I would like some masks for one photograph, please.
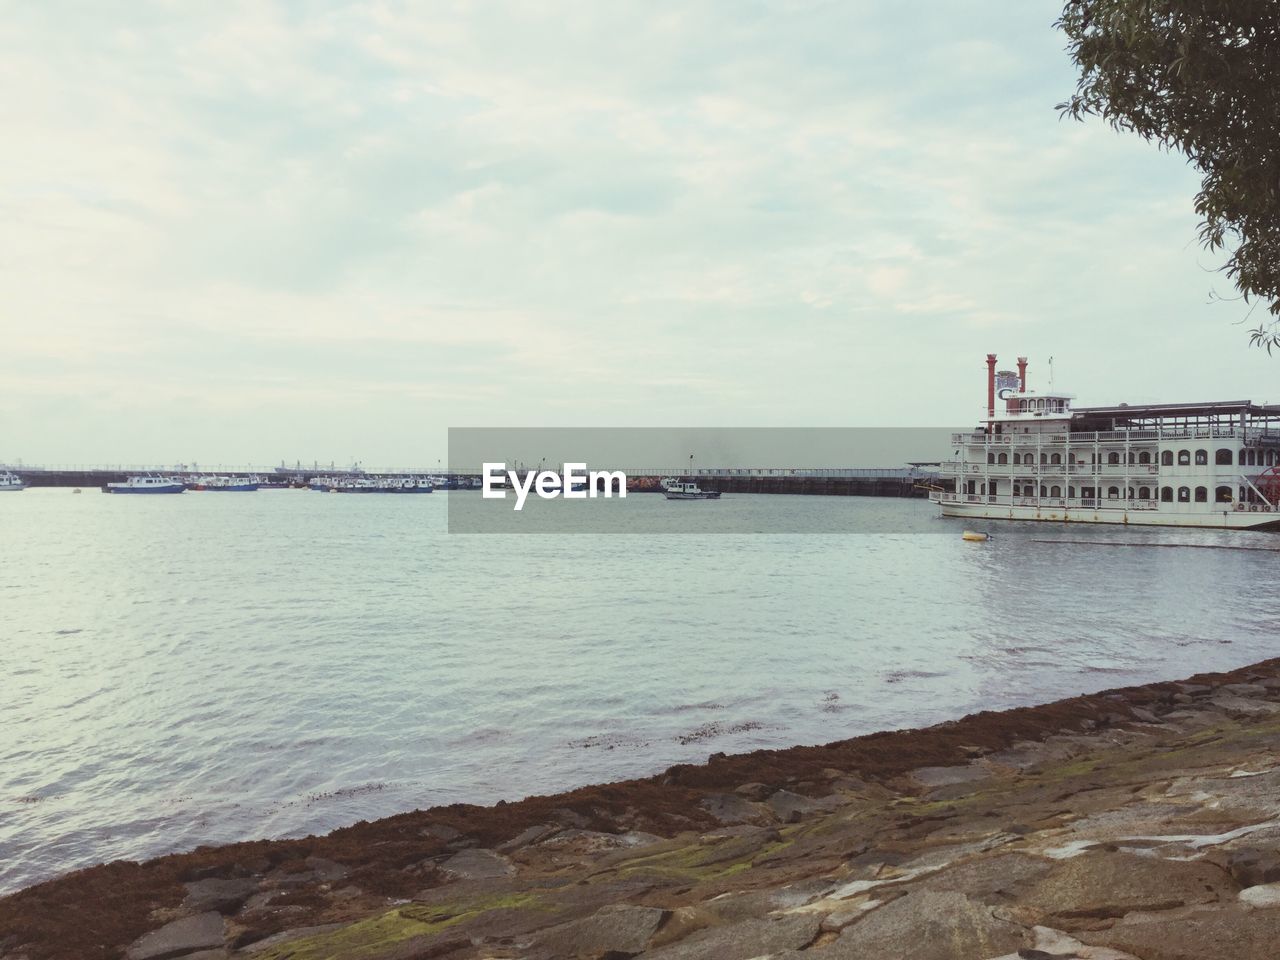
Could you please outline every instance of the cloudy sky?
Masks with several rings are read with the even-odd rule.
[[[638,2],[200,3],[11,4],[0,27],[0,108],[5,134],[0,237],[0,461],[261,463],[357,457],[372,465],[428,464],[443,456],[448,425],[966,426],[984,403],[984,353],[1031,356],[1031,378],[1042,383],[1052,354],[1057,384],[1088,402],[1253,398],[1280,401],[1276,362],[1246,347],[1243,304],[1210,302],[1233,291],[1195,241],[1195,176],[1181,160],[1102,126],[1061,121],[1053,108],[1074,86],[1052,2],[979,0]]]

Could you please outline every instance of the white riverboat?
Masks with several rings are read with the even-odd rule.
[[[8,471],[0,472],[0,492],[11,492],[20,491],[26,488],[27,484],[17,475]]]
[[[1026,358],[1018,358],[1018,371],[996,371],[997,356],[988,353],[988,398],[986,416],[974,431],[952,435],[954,456],[942,464],[942,476],[953,481],[953,490],[931,493],[944,516],[962,518],[1242,529],[1280,526],[1280,406],[1238,401],[1073,408],[1071,394],[1027,390]]]

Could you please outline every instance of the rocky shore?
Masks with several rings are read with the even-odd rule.
[[[1176,960],[1273,958],[1280,954],[1280,659],[1236,671],[1112,691],[1033,708],[981,714],[926,729],[877,734],[822,746],[714,757],[704,766],[677,766],[659,776],[489,807],[453,806],[405,814],[303,840],[243,843],[135,863],[113,863],[78,872],[0,899],[0,960],[171,960],[406,960],[483,958],[703,960],[893,958],[917,960]]]

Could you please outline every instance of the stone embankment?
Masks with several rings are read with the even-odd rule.
[[[136,864],[108,864],[0,899],[1,960],[124,957],[134,960],[424,960],[430,958],[777,960],[1067,960],[1271,960],[1280,954],[1280,660],[1238,671],[1105,693],[1024,710],[981,714],[929,729],[881,734],[819,747],[714,758],[704,767],[675,767],[663,776],[486,808],[456,806],[416,812],[306,840],[239,844]]]

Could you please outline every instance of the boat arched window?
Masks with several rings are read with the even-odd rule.
[[[995,464],[995,452],[988,452],[987,457],[987,464]]]
[[[1247,451],[1243,448],[1238,452],[1238,465],[1242,466],[1246,464],[1247,455]]]
[[[1151,492],[1149,487],[1145,486],[1140,486],[1138,489],[1138,497],[1143,500],[1147,500],[1151,499]]]
[[[1191,459],[1190,450],[1178,450],[1178,457],[1177,459],[1178,465],[1190,465]]]
[[[1118,465],[1120,462],[1120,454],[1114,451],[1110,453],[1109,452],[1107,461],[1109,465]]]
[[[1047,497],[1047,491],[1045,485],[1040,485],[1040,497]]]
[[[1151,462],[1151,454],[1147,451],[1141,451],[1138,456],[1138,464],[1149,465]]]
[[[1206,487],[1202,486],[1197,486],[1195,489],[1195,502],[1200,503],[1208,502],[1208,492]]]
[[[1208,465],[1208,452],[1204,449],[1197,449],[1195,452],[1195,465]]]
[[[1108,499],[1119,499],[1119,488],[1114,486],[1108,487]]]
[[[1190,502],[1190,488],[1185,486],[1178,488],[1178,502],[1183,503]]]
[[[1040,463],[1043,465],[1048,463],[1048,455],[1042,452],[1040,455]]]
[[[1232,502],[1232,489],[1228,486],[1218,486],[1215,491],[1215,502],[1220,503],[1228,503]]]
[[[1136,456],[1133,451],[1129,451],[1127,455],[1127,463],[1131,465],[1136,462]]]
[[[998,455],[998,464],[1008,464],[1008,454],[1005,452],[1000,452]]]
[[[1161,488],[1160,495],[1160,500],[1163,502],[1173,502],[1173,487],[1166,486]]]
[[[1075,453],[1068,453],[1068,460],[1069,464],[1074,464],[1077,462]]]
[[[1215,454],[1215,465],[1231,465],[1233,462],[1233,455],[1231,450],[1227,448],[1219,448]]]
[[[1173,451],[1166,450],[1161,453],[1161,466],[1173,466]]]
[[[1055,485],[1050,488],[1050,496],[1057,498],[1061,497],[1061,488],[1059,485]]]
[[[1255,452],[1254,450],[1250,449],[1247,454],[1247,464],[1251,466],[1256,465]]]

